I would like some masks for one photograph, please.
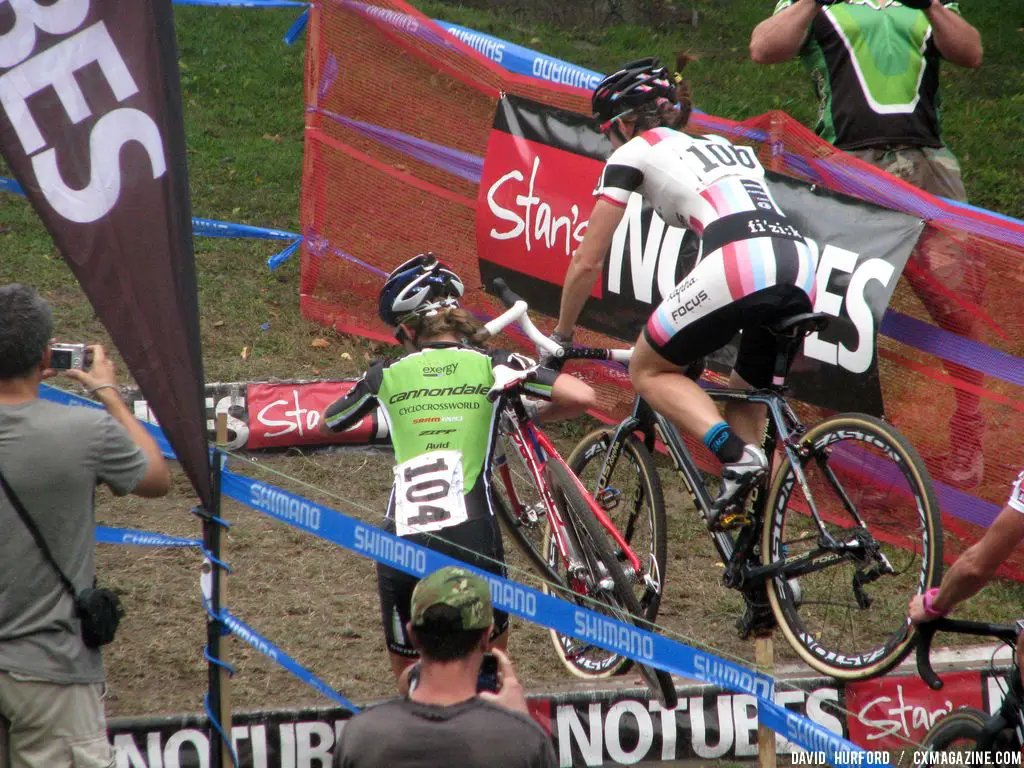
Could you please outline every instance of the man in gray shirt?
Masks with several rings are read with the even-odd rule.
[[[496,648],[492,651],[498,660],[497,693],[477,691],[483,659],[488,646],[493,613],[488,582],[464,568],[442,568],[421,581],[413,591],[408,635],[420,655],[418,678],[408,696],[381,703],[354,716],[344,727],[333,761],[335,768],[426,768],[452,766],[463,768],[553,768],[557,765],[550,738],[529,716],[523,689],[507,656]]]
[[[0,470],[76,590],[93,586],[95,531],[93,500],[96,484],[104,482],[118,495],[163,496],[171,485],[168,469],[158,447],[119,396],[115,368],[101,346],[92,347],[92,369],[66,372],[105,406],[106,410],[65,406],[39,399],[40,381],[57,373],[50,369],[52,321],[49,306],[29,287],[13,284],[0,287]],[[0,690],[0,768],[106,768],[115,764],[107,739],[102,697],[105,678],[100,650],[84,646],[74,601],[4,492],[0,489]]]

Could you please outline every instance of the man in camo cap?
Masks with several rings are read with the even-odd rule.
[[[447,567],[437,571],[420,581],[414,589],[411,602],[411,624],[413,628],[425,626],[427,613],[436,606],[445,606],[456,613],[451,618],[453,627],[463,631],[489,629],[492,621],[492,610],[489,585],[483,578],[463,568]]]
[[[528,714],[525,694],[509,658],[500,649],[490,647],[489,635],[493,619],[489,585],[485,579],[462,567],[444,567],[417,583],[411,598],[411,618],[407,625],[408,638],[421,657],[415,668],[418,680],[409,694],[361,711],[347,723],[334,754],[334,768],[424,768],[457,764],[461,768],[554,768],[557,764],[550,739]],[[486,652],[493,653],[498,662],[498,693],[477,692]]]

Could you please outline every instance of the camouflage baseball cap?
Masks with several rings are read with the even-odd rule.
[[[452,629],[469,630],[487,629],[492,624],[492,606],[489,586],[486,580],[466,569],[455,567],[445,567],[431,574],[420,581],[415,588],[411,600],[411,622],[414,627],[423,625],[426,612],[430,608],[437,605],[445,605],[457,609],[461,616],[461,625]]]

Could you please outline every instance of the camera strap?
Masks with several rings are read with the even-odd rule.
[[[0,471],[0,484],[15,510],[32,535],[38,547],[59,576],[62,583],[72,597],[77,599],[77,591],[71,581],[60,567],[46,543],[41,533],[2,473]]]

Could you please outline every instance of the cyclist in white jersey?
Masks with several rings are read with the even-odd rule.
[[[994,577],[999,567],[1024,541],[1024,470],[1013,484],[1009,498],[1005,506],[986,531],[984,536],[961,555],[945,575],[940,587],[931,589],[922,595],[916,595],[910,602],[908,611],[911,622],[915,623],[925,622],[945,615],[961,602],[974,595]]]
[[[631,193],[640,193],[669,225],[690,228],[702,239],[699,263],[654,311],[637,341],[629,372],[636,391],[683,432],[703,440],[723,464],[722,481],[709,524],[717,530],[745,522],[741,504],[747,492],[766,470],[768,461],[757,444],[763,427],[763,407],[730,403],[724,421],[712,401],[695,382],[683,376],[681,367],[728,344],[737,332],[743,332],[732,384],[761,387],[771,384],[776,346],[764,324],[812,309],[816,255],[776,203],[764,181],[764,171],[753,148],[734,145],[719,136],[696,137],[682,133],[691,111],[690,89],[678,72],[671,76],[656,58],[634,61],[599,84],[592,97],[593,111],[614,146],[594,194],[598,195],[583,242],[574,253],[564,283],[559,320],[553,338],[564,343],[571,338],[573,328],[599,274]],[[680,70],[687,58],[680,56]]]

